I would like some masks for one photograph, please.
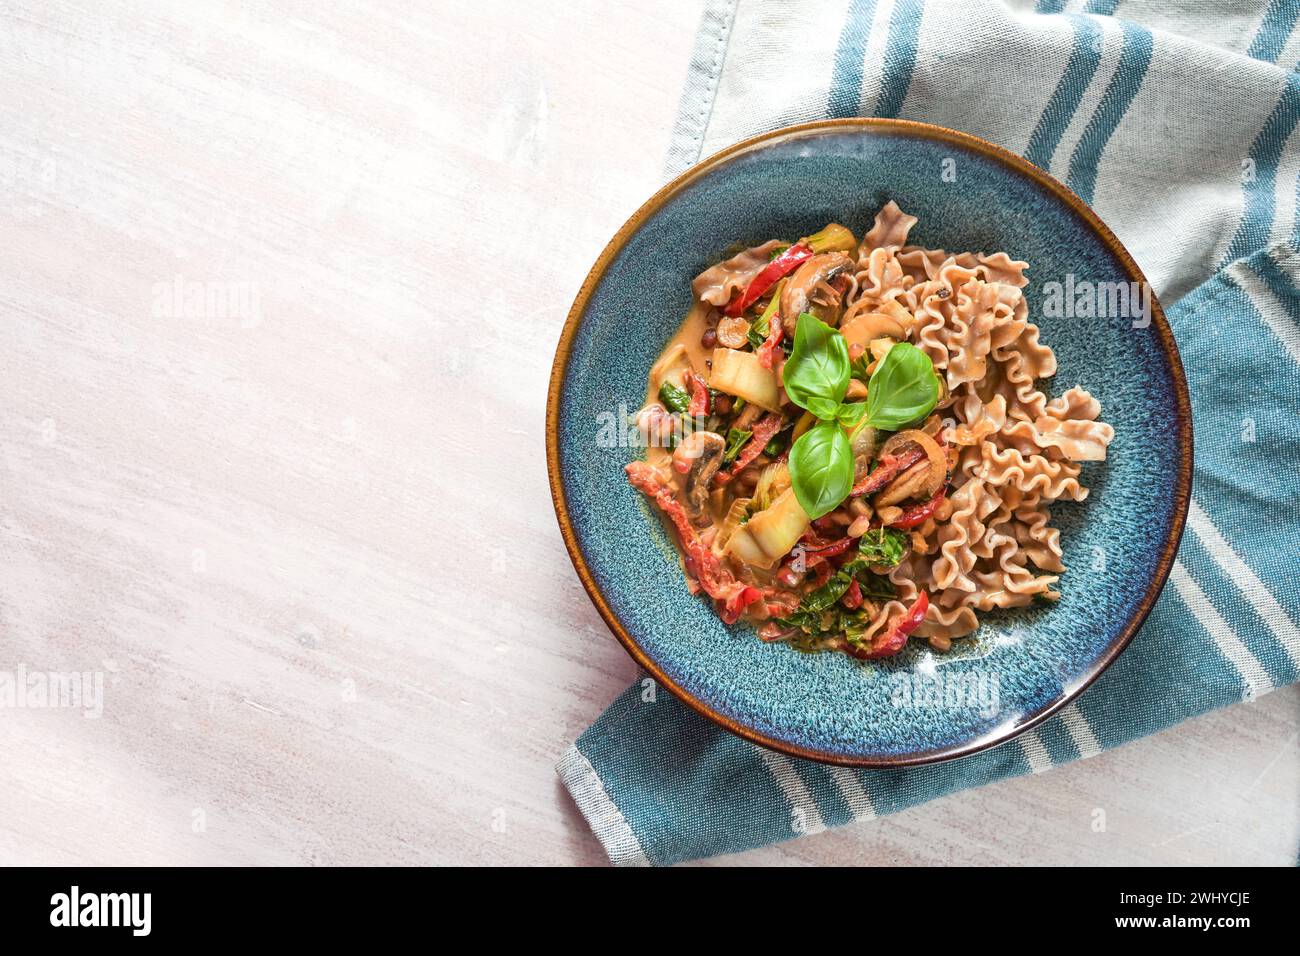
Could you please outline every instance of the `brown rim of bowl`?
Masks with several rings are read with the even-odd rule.
[[[891,768],[920,765],[966,756],[997,746],[1044,722],[1088,687],[1130,643],[1152,609],[1172,567],[1183,530],[1191,495],[1192,467],[1192,435],[1190,399],[1178,350],[1159,301],[1152,295],[1153,322],[1173,374],[1181,456],[1175,489],[1175,516],[1170,532],[1161,550],[1156,572],[1126,625],[1094,664],[1053,702],[1014,725],[996,728],[980,737],[956,746],[897,756],[856,757],[813,750],[767,736],[718,713],[673,682],[628,633],[599,590],[575,538],[561,477],[558,426],[560,399],[573,341],[594,289],[630,236],[681,190],[735,157],[770,141],[835,130],[894,131],[963,146],[998,161],[1048,190],[1090,225],[1134,282],[1148,283],[1133,259],[1100,217],[1062,183],[1018,155],[973,135],[917,121],[871,118],[851,118],[811,122],[777,129],[743,140],[699,162],[662,187],[629,218],[606,245],[587,276],[569,312],[559,340],[548,389],[546,447],[550,489],[562,537],[577,574],[598,612],[634,660],[687,706],[737,736],[784,754],[824,763],[866,768]]]

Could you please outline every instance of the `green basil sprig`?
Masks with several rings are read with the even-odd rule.
[[[727,444],[724,455],[724,463],[729,464],[734,460],[752,435],[752,430],[746,430],[731,428],[728,433]]]
[[[803,434],[792,446],[788,459],[791,483],[798,501],[810,518],[816,519],[836,508],[848,495],[853,486],[854,466],[851,445],[842,427],[833,421],[822,421]]]
[[[792,354],[784,366],[783,383],[790,400],[820,420],[792,445],[788,463],[796,499],[813,520],[838,507],[852,489],[854,470],[852,446],[844,431],[865,424],[878,429],[896,431],[927,416],[938,402],[939,383],[931,361],[923,351],[908,343],[895,344],[878,364],[869,382],[867,402],[847,403],[843,401],[854,370],[843,335],[811,314],[805,313],[798,317]]]
[[[850,364],[847,343],[839,332],[809,313],[799,315],[796,327],[793,352],[783,368],[783,381],[787,394],[794,403],[824,420],[833,419],[842,401],[850,379]]]
[[[690,402],[690,396],[685,390],[668,381],[664,381],[661,385],[659,392],[660,402],[671,412],[682,414],[687,413]]]
[[[931,361],[924,351],[909,343],[901,342],[891,347],[876,369],[870,380],[868,391],[866,416],[869,424],[878,429],[896,431],[920,420],[929,414],[937,403],[939,395],[939,381]]]

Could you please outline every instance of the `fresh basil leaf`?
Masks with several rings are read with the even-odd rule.
[[[872,572],[870,568],[875,562],[859,556],[842,565],[839,573],[846,573],[854,577],[858,580],[864,598],[886,600],[891,599],[896,596],[896,590],[893,584],[887,577]]]
[[[825,610],[835,604],[844,594],[848,589],[853,579],[852,574],[840,570],[830,577],[825,584],[805,595],[801,601],[798,610],[802,612],[815,613]]]
[[[820,397],[812,397],[807,400],[807,410],[820,420],[831,420],[835,419],[840,406],[835,401]]]
[[[689,410],[690,398],[686,391],[670,382],[666,381],[661,384],[659,392],[659,400],[670,412],[685,413]]]
[[[907,534],[900,530],[889,528],[877,528],[866,531],[859,540],[859,555],[866,564],[893,568],[898,565],[906,552],[909,542]]]
[[[728,443],[724,455],[724,463],[729,463],[733,461],[747,442],[752,436],[752,430],[744,430],[731,428],[728,433]]]
[[[861,592],[864,598],[870,600],[893,600],[897,595],[897,591],[894,585],[887,577],[868,572],[864,572],[857,575]]]
[[[867,419],[873,427],[894,431],[899,430],[922,419],[933,410],[939,398],[939,382],[931,361],[924,351],[909,343],[901,342],[893,346],[877,366],[869,382],[867,402]]]
[[[860,558],[854,558],[847,561],[841,566],[840,570],[851,575],[856,575],[860,572],[865,572],[868,568],[868,563]]]
[[[867,411],[866,403],[846,403],[839,406],[835,413],[835,417],[841,424],[850,428],[855,428],[862,422]]]
[[[846,563],[820,587],[806,594],[795,612],[783,622],[787,626],[798,626],[806,630],[824,630],[827,622],[822,620],[823,612],[833,611],[833,626],[836,632],[842,632],[858,623],[864,623],[861,609],[850,611],[835,606],[856,579],[864,597],[887,599],[895,597],[894,585],[888,579],[869,572],[866,560],[854,559]]]
[[[796,441],[791,449],[788,462],[792,485],[798,502],[812,520],[821,517],[837,507],[848,495],[853,486],[854,466],[851,446],[841,427],[832,420],[814,425]]]
[[[834,418],[834,411],[843,399],[850,377],[850,366],[847,343],[840,333],[811,314],[803,313],[798,317],[792,354],[784,366],[783,381],[786,392],[795,404],[812,412],[820,418]],[[827,407],[831,410],[828,414],[822,414]]]

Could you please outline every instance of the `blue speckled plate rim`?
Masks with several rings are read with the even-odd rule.
[[[1182,535],[1191,497],[1193,442],[1190,396],[1175,340],[1159,301],[1152,295],[1152,320],[1174,380],[1180,456],[1175,487],[1175,514],[1152,579],[1124,626],[1089,669],[1067,686],[1052,702],[1012,724],[1004,724],[983,735],[952,746],[913,753],[862,757],[811,750],[761,733],[719,713],[675,683],[641,647],[612,610],[596,582],[573,529],[562,477],[559,424],[565,379],[573,343],[594,290],[629,238],[673,197],[703,176],[717,171],[735,158],[777,141],[840,131],[863,133],[886,132],[943,141],[979,152],[1047,189],[1083,219],[1118,260],[1131,281],[1148,284],[1136,262],[1103,221],[1063,183],[1021,157],[974,135],[922,122],[875,118],[849,118],[811,122],[772,130],[734,144],[691,167],[656,192],[619,229],[600,254],[575,298],[560,336],[548,388],[546,442],[548,479],[561,535],[578,576],[598,612],[633,659],[658,682],[695,711],[742,738],[787,755],[830,764],[881,769],[928,764],[969,755],[997,746],[1042,723],[1085,690],[1126,648],[1151,611],[1169,575]]]

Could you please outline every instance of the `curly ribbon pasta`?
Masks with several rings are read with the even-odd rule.
[[[977,612],[1028,605],[1034,600],[1060,597],[1054,587],[1065,570],[1058,530],[1050,526],[1050,506],[1058,500],[1083,501],[1089,492],[1080,482],[1081,462],[1104,460],[1115,430],[1099,420],[1100,403],[1078,386],[1051,400],[1036,384],[1057,372],[1052,349],[1041,342],[1023,293],[1027,264],[1004,254],[949,253],[905,244],[917,221],[891,202],[882,209],[860,245],[844,318],[880,310],[894,300],[915,317],[905,334],[928,355],[947,384],[947,396],[940,408],[947,420],[941,434],[955,455],[952,489],[943,510],[915,531],[915,548],[890,574],[898,597],[881,603],[867,634],[868,638],[902,614],[923,587],[931,594],[930,610],[919,634],[959,638],[978,627]]]

